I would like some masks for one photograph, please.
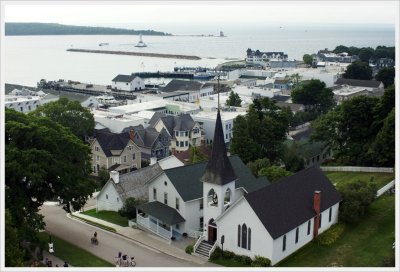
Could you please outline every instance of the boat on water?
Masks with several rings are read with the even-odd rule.
[[[115,96],[108,95],[104,95],[102,96],[98,96],[96,97],[97,101],[101,104],[100,106],[110,107],[115,106],[119,106],[125,104],[123,101],[116,100],[114,97]]]
[[[219,37],[226,37],[223,32],[224,31],[220,31],[220,33]]]
[[[142,40],[142,34],[140,34],[139,38],[140,36],[140,38],[139,42],[134,46],[136,47],[147,47],[147,46]]]
[[[99,43],[99,46],[102,46],[109,45],[109,43]]]
[[[198,80],[210,80],[214,78],[216,74],[212,72],[198,72],[193,74],[193,79]]]

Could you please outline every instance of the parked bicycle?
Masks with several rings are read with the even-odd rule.
[[[136,265],[136,261],[135,263],[134,257],[131,257],[129,261],[127,255],[123,255],[122,257],[115,257],[116,261],[115,260],[116,267],[135,267]]]
[[[92,237],[91,239],[91,243],[97,245],[99,244],[97,243],[99,243],[97,238],[96,237]]]

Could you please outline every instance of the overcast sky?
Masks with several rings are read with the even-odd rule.
[[[17,3],[9,1],[3,7],[5,22],[51,22],[76,25],[133,27],[155,27],[164,23],[181,23],[185,24],[192,23],[254,23],[301,24],[335,23],[346,24],[390,24],[395,25],[399,15],[399,1],[283,1],[279,2],[273,1],[257,1],[253,2],[235,1],[211,1],[207,2],[179,1],[163,3],[161,1],[149,3],[143,2],[98,2],[48,2],[27,2]]]

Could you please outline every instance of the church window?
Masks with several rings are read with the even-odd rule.
[[[241,236],[242,243],[241,247],[246,249],[247,247],[247,228],[246,224],[243,224],[242,229],[242,238]]]
[[[241,235],[241,227],[242,226],[238,225],[238,243],[237,241],[238,245],[239,248],[241,243],[240,244],[241,239],[240,241]]]

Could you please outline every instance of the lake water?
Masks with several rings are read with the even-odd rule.
[[[262,51],[282,51],[288,54],[290,59],[302,59],[303,54],[307,53],[311,54],[325,48],[333,49],[338,45],[342,44],[348,46],[364,47],[369,46],[374,48],[379,45],[394,46],[395,42],[395,34],[394,29],[357,29],[289,28],[281,28],[277,27],[263,28],[259,26],[252,28],[237,28],[224,32],[227,37],[221,38],[214,32],[215,37],[175,36],[143,36],[143,41],[149,46],[145,48],[137,48],[133,46],[140,40],[138,36],[121,35],[117,36],[82,36],[78,35],[64,36],[6,36],[4,43],[4,82],[9,83],[33,86],[42,78],[49,80],[68,79],[84,82],[108,85],[116,75],[145,71],[171,71],[176,66],[187,66],[194,67],[198,66],[213,67],[232,58],[245,59],[247,48],[258,49]],[[158,53],[193,55],[200,56],[202,60],[188,60],[101,54],[67,52],[68,48],[151,52]],[[211,33],[191,32],[195,34],[209,34]],[[105,46],[99,46],[100,43],[110,43]]]

